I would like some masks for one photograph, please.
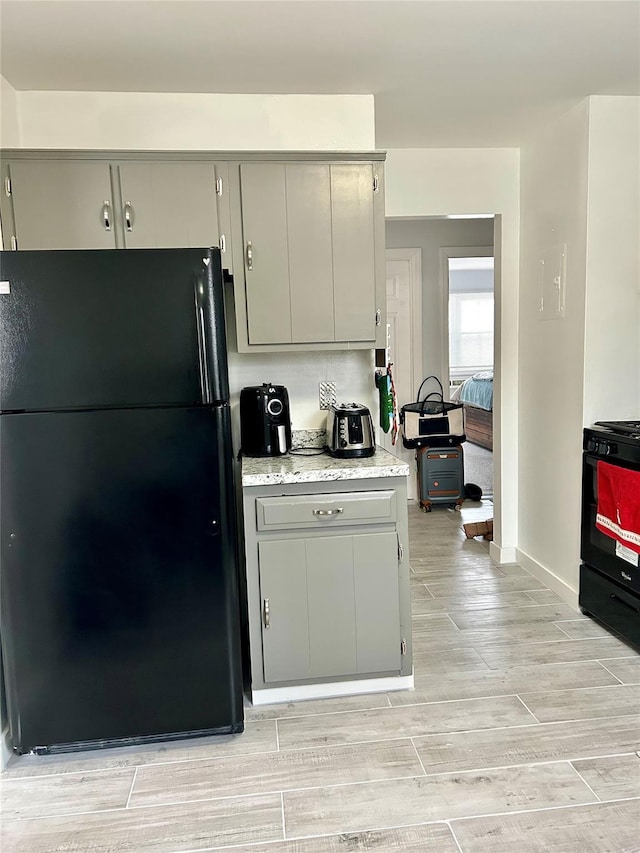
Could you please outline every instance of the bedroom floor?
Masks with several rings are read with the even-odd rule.
[[[463,444],[464,460],[464,483],[473,483],[481,487],[484,498],[493,496],[493,452],[469,441]]]
[[[2,852],[7,853],[174,853],[232,848],[235,853],[346,853],[350,851],[404,851],[450,853],[561,851],[568,853],[640,851],[640,655],[568,606],[518,565],[494,566],[484,540],[466,540],[461,527],[465,514],[440,508],[427,515],[412,504],[410,512],[415,690],[249,709],[244,735],[138,749],[123,749],[66,757],[18,759],[2,778]]]

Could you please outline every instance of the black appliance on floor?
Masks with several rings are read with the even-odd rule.
[[[1,470],[2,644],[11,735],[16,752],[45,752],[243,730],[237,552],[221,263],[218,249],[3,252],[0,316],[2,387],[0,410]]]
[[[579,602],[584,613],[593,617],[629,641],[640,646],[640,579],[639,556],[634,549],[627,547],[597,526],[598,506],[598,464],[602,463],[632,472],[640,472],[640,421],[600,422],[584,430],[583,455],[581,538],[581,556]]]

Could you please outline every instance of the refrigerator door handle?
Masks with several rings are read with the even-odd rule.
[[[195,301],[196,323],[198,350],[199,369],[202,403],[206,405],[212,403],[212,398],[208,366],[207,349],[207,343],[205,329],[204,307],[205,289],[205,284],[203,276],[196,276],[194,289]]]

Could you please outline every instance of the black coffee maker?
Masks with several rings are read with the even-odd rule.
[[[288,393],[286,387],[267,383],[243,388],[240,395],[241,451],[243,455],[253,457],[276,456],[285,454],[291,447],[291,426]]]

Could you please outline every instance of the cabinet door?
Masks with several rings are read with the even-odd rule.
[[[353,574],[354,569],[352,540],[351,536],[329,536],[306,539],[306,554],[310,663],[311,677],[340,676],[357,672],[355,608]]]
[[[289,262],[292,343],[321,342],[335,341],[331,213],[330,167],[326,165],[304,164],[293,164],[285,167]]]
[[[395,532],[353,536],[355,607],[357,645],[357,673],[400,670],[401,664],[398,559],[398,541]]]
[[[233,267],[231,245],[231,221],[230,196],[229,167],[227,163],[215,163],[216,199],[219,239],[219,246],[221,253],[222,267],[233,274]]]
[[[381,672],[396,672],[401,666],[397,538],[395,532],[350,536],[324,536],[301,539],[263,541],[259,543],[259,560],[264,676],[265,683]]]
[[[305,540],[259,542],[259,568],[264,674],[264,682],[272,682],[310,678],[309,644],[309,623],[307,611],[307,584]]]
[[[19,249],[94,249],[115,248],[115,243],[110,168],[107,163],[98,161],[25,160],[10,162],[9,169],[17,245]]]
[[[288,256],[287,213],[284,164],[256,163],[241,165],[240,170],[248,336],[249,344],[291,343],[291,316]]]
[[[376,333],[374,211],[373,168],[370,164],[331,165],[331,207],[333,251],[333,276],[335,307],[335,341],[374,341]]]
[[[184,162],[158,163],[129,161],[118,166],[120,183],[125,242],[127,248],[192,248],[218,246],[219,236],[215,184],[215,168],[213,163]]]

